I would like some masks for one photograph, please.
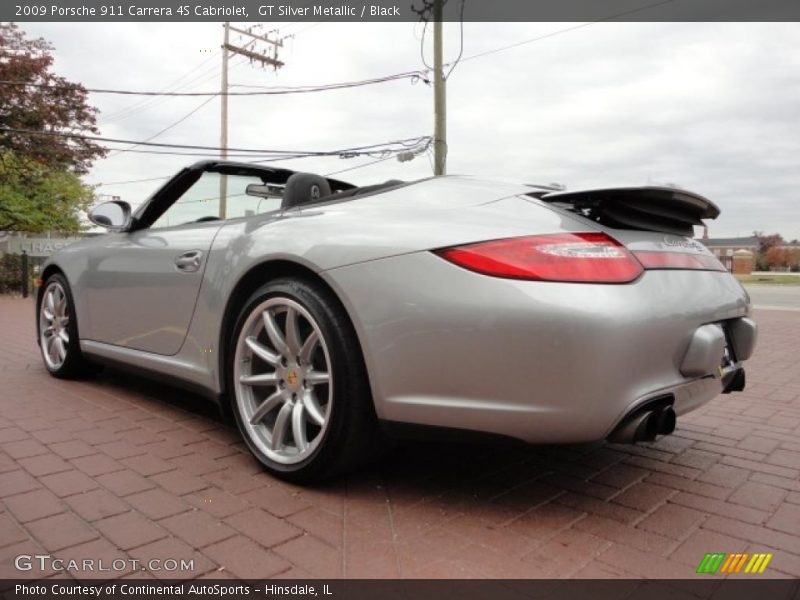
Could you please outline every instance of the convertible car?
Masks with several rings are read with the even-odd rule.
[[[704,246],[692,239],[693,227],[718,216],[719,208],[700,195],[664,186],[575,191],[454,176],[360,187],[318,175],[224,161],[203,161],[180,171],[134,212],[121,200],[100,204],[90,212],[91,221],[109,231],[57,251],[43,267],[37,302],[37,337],[46,369],[56,377],[76,377],[105,362],[169,380],[231,408],[249,450],[274,474],[297,481],[311,481],[350,469],[373,454],[384,434],[419,426],[433,432],[478,432],[508,436],[532,443],[638,442],[673,432],[677,418],[721,394],[744,389],[743,363],[753,352],[757,333],[747,293]]]

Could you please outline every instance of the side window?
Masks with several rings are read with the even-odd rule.
[[[218,173],[205,172],[198,181],[175,202],[151,225],[151,229],[170,227],[195,222],[201,220],[228,219],[255,215],[279,209],[281,202],[281,197],[267,198],[248,195],[245,190],[249,184],[263,185],[262,180],[255,176],[231,175],[222,175]],[[226,206],[223,216],[220,201],[223,181],[225,186]]]

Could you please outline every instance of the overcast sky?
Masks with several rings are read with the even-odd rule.
[[[673,183],[708,196],[722,208],[722,216],[710,226],[712,237],[748,235],[754,230],[782,233],[787,239],[800,238],[800,24],[725,24],[599,23],[458,64],[448,83],[448,173],[483,175],[543,183],[560,182],[573,189],[597,186]],[[52,24],[26,23],[21,26],[31,36],[43,36],[55,45],[55,71],[88,87],[151,90],[216,91],[220,86],[222,24],[160,24],[138,23]],[[302,95],[230,98],[230,147],[326,150],[432,134],[432,88],[403,80],[355,89]],[[233,58],[229,83],[253,85],[303,85],[365,79],[421,68],[419,24],[355,24],[302,22],[281,25],[281,34],[296,34],[280,52],[286,66],[276,72],[251,66],[244,58]],[[206,99],[200,98],[141,99],[123,96],[93,95],[103,136],[144,140],[183,117]],[[104,183],[169,175],[196,158],[122,153],[97,162],[86,181]],[[568,23],[465,23],[464,57],[574,26]],[[218,97],[153,141],[219,146],[220,103]],[[363,185],[392,178],[411,179],[431,175],[429,159],[423,155],[408,163],[386,161],[338,176]],[[280,162],[289,168],[328,173],[375,160],[326,158]],[[138,204],[159,182],[102,186],[99,190]],[[455,58],[459,45],[459,24],[445,24],[445,58]],[[426,39],[430,58],[430,30]]]

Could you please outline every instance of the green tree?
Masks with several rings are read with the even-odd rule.
[[[44,39],[28,39],[15,23],[0,23],[0,80],[34,85],[0,84],[0,127],[41,132],[80,134],[90,135],[99,133],[96,123],[97,109],[88,105],[86,88],[50,72],[53,63],[52,46]],[[17,156],[30,158],[41,164],[54,169],[86,173],[94,159],[104,156],[107,150],[90,140],[41,135],[24,134],[0,131],[0,149],[13,150]]]
[[[18,157],[12,150],[0,150],[0,231],[23,231],[36,233],[50,231],[77,232],[85,228],[79,217],[80,212],[88,210],[94,199],[93,188],[82,183],[78,175],[66,169],[54,170],[29,158]]]

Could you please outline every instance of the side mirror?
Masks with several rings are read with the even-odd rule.
[[[131,216],[131,207],[127,202],[115,200],[102,203],[94,207],[88,214],[88,218],[93,224],[98,225],[112,231],[119,231],[125,229],[130,224]]]

